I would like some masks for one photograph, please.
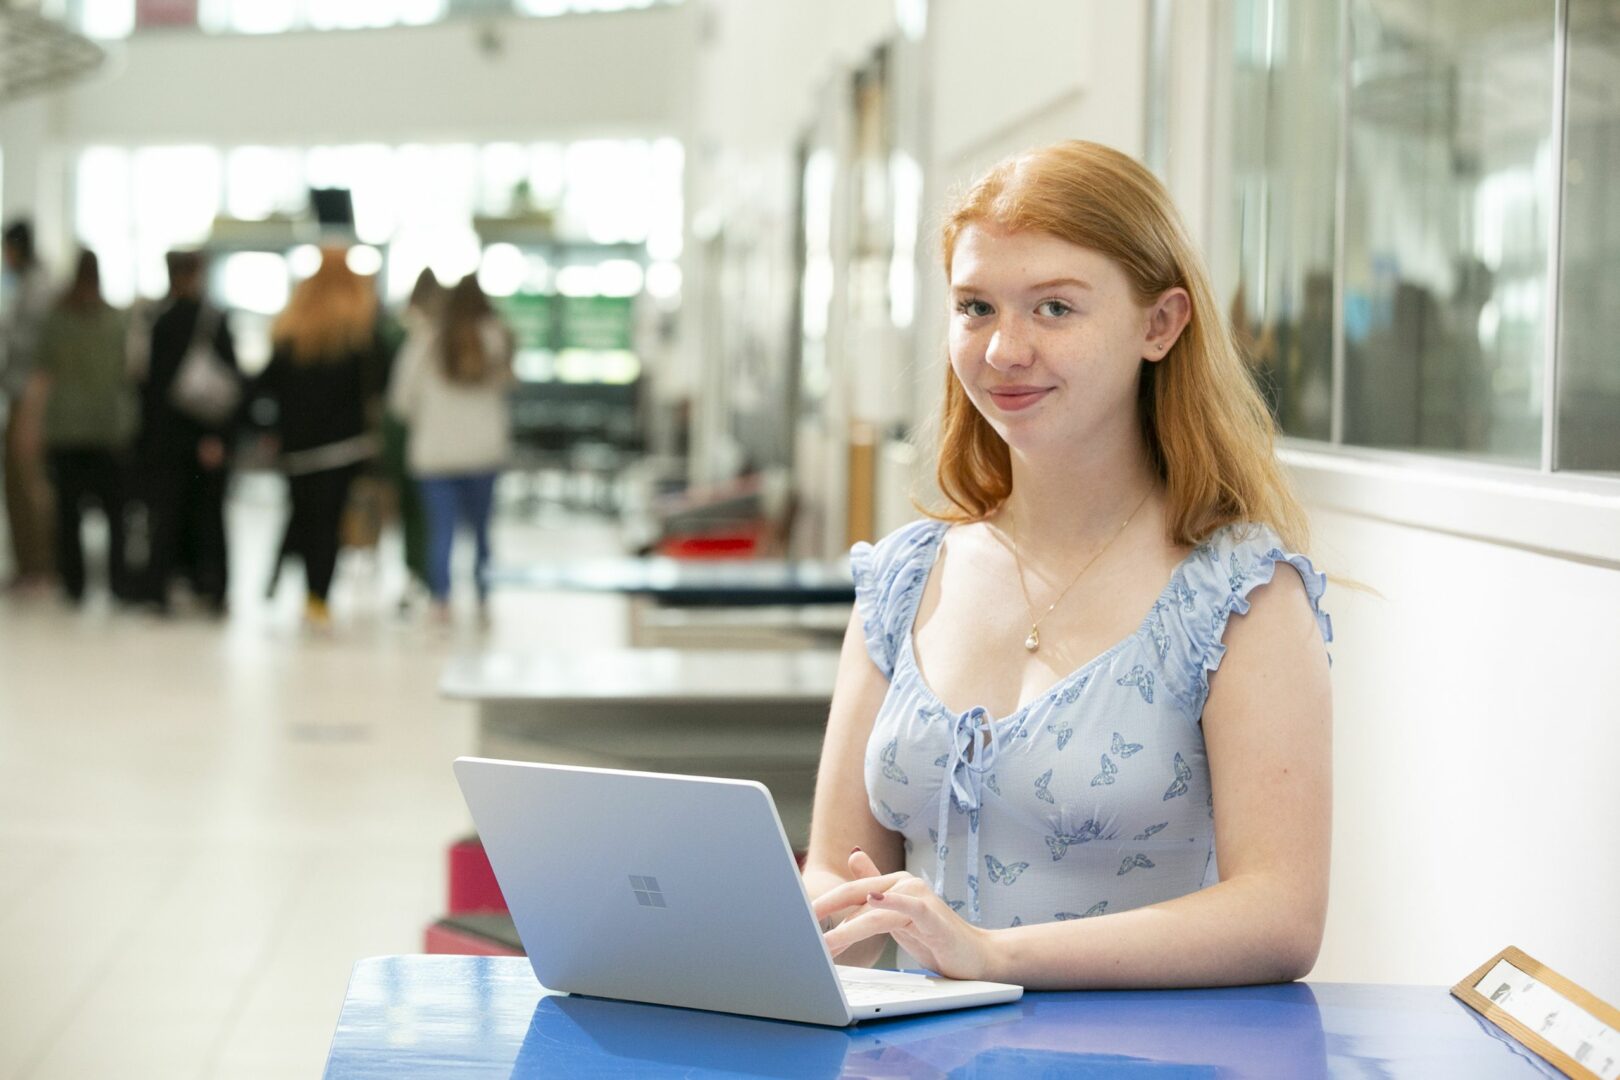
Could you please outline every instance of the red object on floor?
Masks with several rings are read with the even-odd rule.
[[[481,843],[474,837],[455,843],[449,850],[449,883],[448,912],[451,916],[474,913],[506,912],[508,908]]]
[[[719,533],[671,538],[658,543],[656,553],[663,556],[678,558],[722,558],[754,554],[759,546],[760,537],[756,531],[736,533]]]
[[[427,927],[424,936],[424,953],[435,954],[492,956],[520,956],[524,953],[482,935],[470,932],[442,921]]]

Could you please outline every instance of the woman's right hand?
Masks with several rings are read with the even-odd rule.
[[[865,939],[849,947],[835,957],[837,963],[848,966],[870,967],[881,958],[889,939],[885,935]],[[882,872],[864,850],[856,848],[849,854],[847,877],[833,888],[847,882],[880,876]],[[824,913],[820,923],[824,936],[841,923],[867,910],[869,905],[863,903]],[[812,898],[813,904],[832,889],[828,888]]]

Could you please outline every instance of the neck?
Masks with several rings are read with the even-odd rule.
[[[1103,453],[1071,453],[1066,460],[1053,460],[1058,455],[1035,456],[1015,451],[1012,456],[1013,489],[1005,507],[1018,532],[1018,541],[1027,551],[1092,550],[1114,538],[1123,522],[1134,513],[1160,486],[1145,442],[1139,437],[1119,442]],[[1009,527],[1008,517],[1000,517],[999,525]]]

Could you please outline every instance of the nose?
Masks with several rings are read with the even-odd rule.
[[[1034,348],[1025,327],[1015,318],[1004,318],[997,321],[986,350],[986,363],[998,370],[1006,370],[1028,366],[1033,360]]]

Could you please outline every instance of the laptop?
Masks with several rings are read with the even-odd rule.
[[[558,992],[840,1027],[867,1020],[1014,1001],[1024,992],[1015,985],[835,965],[827,949],[769,791],[757,782],[463,757],[453,768],[535,975],[543,987]]]

